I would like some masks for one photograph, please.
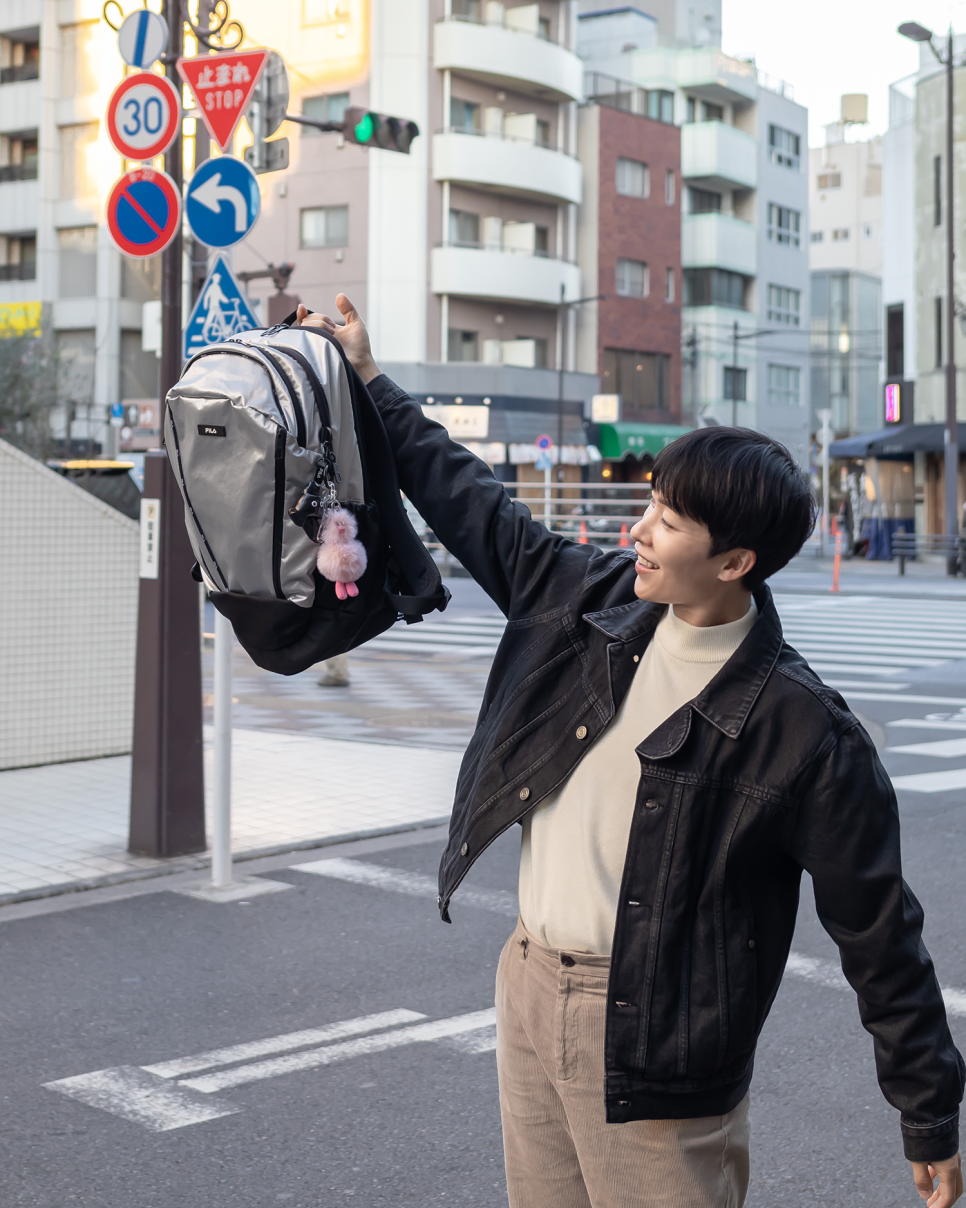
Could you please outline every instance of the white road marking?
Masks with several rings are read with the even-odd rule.
[[[966,704],[966,698],[953,698],[942,696],[908,695],[903,694],[902,698],[897,698],[881,692],[876,693],[850,692],[848,694],[849,699],[872,701],[890,701],[895,702],[900,699],[902,703],[932,704],[961,706]]]
[[[888,753],[899,753],[944,758],[960,757],[966,755],[966,737],[957,738],[928,742],[916,743],[887,747]]]
[[[238,1112],[240,1108],[219,1100],[208,1099],[135,1066],[121,1066],[43,1084],[46,1088],[154,1131],[163,1132],[201,1123]]]
[[[181,1081],[178,1085],[207,1094],[252,1082],[331,1064],[355,1057],[365,1056],[414,1043],[435,1041],[495,1025],[495,1007],[482,1011],[421,1024],[370,1037],[364,1037],[324,1047]]]
[[[342,1021],[316,1028],[308,1029],[226,1047],[166,1062],[140,1067],[150,1073],[166,1079],[177,1078],[187,1074],[301,1048],[344,1039],[365,1033],[425,1019],[424,1014],[403,1009],[399,1009]]]
[[[966,788],[966,768],[960,768],[937,772],[913,774],[891,778],[894,788],[908,791],[928,793],[949,791]]]
[[[477,1054],[494,1051],[497,1046],[496,1027],[495,1022],[493,1025],[475,1032],[462,1034],[444,1039],[440,1043],[460,1053]]]
[[[344,858],[334,858],[290,866],[293,871],[305,872],[382,889],[410,896],[436,899],[438,894],[437,882],[425,875]],[[515,918],[519,912],[516,894],[510,892],[462,888],[457,891],[459,904],[488,910]]]
[[[891,721],[884,723],[889,726],[908,728],[956,731],[966,731],[966,718],[960,721],[948,720],[939,720],[933,721],[926,719],[919,719],[911,718]]]

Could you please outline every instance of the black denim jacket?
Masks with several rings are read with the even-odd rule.
[[[924,913],[902,878],[898,812],[894,791],[866,732],[842,700],[785,641],[768,586],[754,593],[760,617],[736,652],[702,692],[637,745],[641,774],[625,865],[613,945],[605,1044],[606,1119],[691,1118],[722,1114],[736,1106],[749,1088],[757,1039],[779,986],[793,935],[802,869],[810,872],[819,918],[839,948],[844,973],[856,993],[862,1022],[873,1038],[878,1079],[885,1098],[900,1111],[905,1153],[910,1160],[938,1160],[955,1154],[965,1068],[948,1030],[941,991],[921,934]],[[487,686],[478,725],[463,760],[439,883],[441,916],[448,922],[450,898],[469,869],[490,843],[559,786],[614,717],[664,609],[635,598],[633,554],[581,545],[551,533],[508,495],[483,463],[450,438],[383,374],[369,384],[395,450],[402,488],[446,547],[456,555],[509,619]]]

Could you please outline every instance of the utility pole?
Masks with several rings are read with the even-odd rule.
[[[184,509],[179,489],[165,453],[159,450],[146,454],[142,507],[156,503],[158,542],[154,577],[140,579],[131,788],[129,850],[141,854],[166,857],[205,850],[200,640],[198,585],[191,577],[192,553],[184,521]],[[180,230],[162,255],[162,353],[160,361],[159,396],[162,429],[166,394],[180,376],[182,361],[182,236]],[[181,83],[175,66],[185,44],[181,0],[163,0],[162,11],[170,32],[169,50],[163,59],[167,74],[181,95]],[[180,132],[165,157],[165,169],[181,192],[183,184],[182,139]]]
[[[569,301],[565,301],[565,286],[561,283],[558,310],[560,318],[560,346],[558,358],[557,436],[557,481],[562,484],[564,480],[563,455],[564,419],[564,383],[565,361],[565,327],[569,320],[570,308],[589,302],[605,300],[606,295],[598,295]]]
[[[944,455],[944,492],[945,530],[948,541],[947,574],[956,577],[958,569],[956,546],[960,530],[958,510],[958,484],[959,452],[956,398],[955,327],[956,307],[954,277],[955,244],[954,217],[954,45],[952,25],[949,29],[945,57],[935,47],[932,31],[916,22],[904,22],[897,32],[915,42],[927,42],[938,62],[946,69],[946,119],[945,142],[946,178],[946,342],[947,348],[946,359]]]
[[[738,349],[739,329],[737,319],[733,323],[732,397],[732,427],[737,427],[738,367]]]

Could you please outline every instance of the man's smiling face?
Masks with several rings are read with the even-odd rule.
[[[659,492],[655,491],[648,509],[630,531],[637,554],[635,592],[639,599],[662,604],[672,604],[685,620],[692,609],[701,614],[725,593],[731,596],[739,592],[744,599],[743,610],[747,609],[747,593],[741,588],[740,579],[754,565],[754,553],[746,550],[733,550],[711,556],[712,539],[707,526],[672,510],[667,506]],[[691,623],[705,624],[722,622],[695,619]]]

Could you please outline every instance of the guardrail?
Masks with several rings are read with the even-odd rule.
[[[593,544],[603,548],[628,547],[633,545],[628,532],[641,517],[649,502],[651,494],[650,484],[564,483],[534,481],[503,484],[508,493],[527,507],[534,519],[545,524],[552,532],[562,534],[579,543]],[[422,537],[429,549],[444,549],[428,530]]]
[[[907,559],[913,559],[920,554],[938,554],[948,558],[953,557],[957,559],[961,573],[966,573],[966,535],[926,534],[908,533],[901,527],[892,535],[892,555],[898,559],[900,576],[905,575],[905,564]]]

